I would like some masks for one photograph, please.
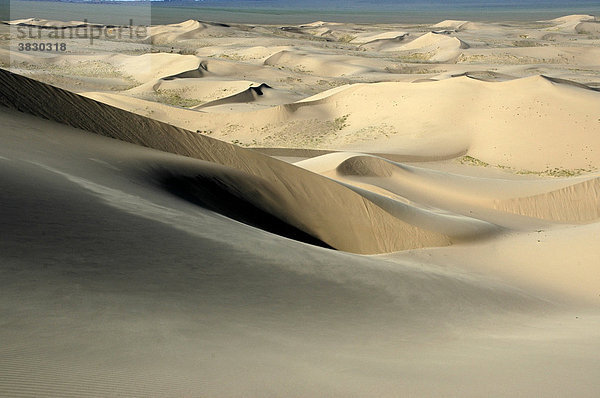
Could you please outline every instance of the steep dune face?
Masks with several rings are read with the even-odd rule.
[[[600,217],[600,179],[597,177],[583,182],[575,183],[567,187],[533,196],[509,199],[505,200],[499,200],[494,203],[494,207],[498,210],[525,215],[536,218],[573,223],[597,221]]]
[[[600,21],[590,21],[588,22],[582,22],[578,24],[575,26],[575,30],[577,33],[586,34],[600,34]]]
[[[450,240],[442,234],[431,232],[409,224],[391,215],[372,203],[338,184],[295,167],[253,152],[115,108],[39,82],[2,70],[0,76],[2,83],[2,103],[7,106],[106,136],[148,147],[218,163],[261,178],[271,188],[271,193],[260,197],[247,186],[243,197],[254,205],[337,249],[360,253],[386,252],[418,247],[449,244]],[[27,92],[38,93],[36,98],[28,97]],[[52,107],[47,106],[52,98]]]

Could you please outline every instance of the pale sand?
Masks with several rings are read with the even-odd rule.
[[[247,26],[195,21],[152,27],[139,43],[99,40],[95,45],[71,39],[68,53],[37,54],[7,50],[16,26],[70,27],[84,23],[25,19],[2,26],[0,53],[0,79],[0,179],[2,327],[0,331],[0,391],[6,395],[63,396],[597,396],[600,365],[600,247],[595,243],[600,229],[600,24],[593,15],[571,15],[549,21],[489,24],[449,19],[433,25],[355,25],[320,21],[296,26]]]

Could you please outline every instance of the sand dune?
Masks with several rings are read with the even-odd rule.
[[[281,83],[285,74],[278,70],[262,65],[258,65],[250,63],[242,63],[229,60],[217,59],[205,59],[198,57],[199,67],[167,76],[165,79],[192,78],[210,78],[213,80],[219,80],[224,81],[225,86],[232,80],[251,79],[256,82],[261,80],[269,83],[276,82]]]
[[[387,52],[400,51],[406,40],[406,36],[402,35],[395,38],[373,40],[361,45],[361,48],[370,51],[378,51]]]
[[[598,176],[596,178],[577,183],[561,189],[532,196],[500,201],[495,202],[495,208],[503,211],[531,216],[532,217],[572,223],[596,221],[600,216],[600,202],[599,185]]]
[[[11,25],[25,26],[44,27],[53,28],[76,27],[80,26],[93,25],[86,22],[80,21],[60,21],[50,20],[38,18],[25,18],[23,19],[18,19],[9,21],[5,21],[6,24]]]
[[[149,29],[148,35],[146,39],[152,43],[157,44],[167,44],[175,42],[179,40],[194,39],[199,38],[205,35],[213,34],[224,34],[222,31],[227,29],[226,25],[215,26],[215,24],[204,23],[196,20],[188,20],[181,23],[175,24],[152,26]]]
[[[365,397],[598,396],[599,342],[600,230],[600,45],[594,16],[572,15],[549,21],[471,22],[457,18],[432,25],[408,23],[375,24],[318,22],[300,25],[232,25],[194,20],[151,27],[144,43],[111,40],[67,41],[69,52],[44,54],[16,50],[15,24],[37,24],[47,31],[80,23],[27,18],[0,25],[0,254],[2,326],[0,330],[0,396],[216,396]]]
[[[464,30],[468,28],[470,24],[473,24],[469,21],[459,20],[445,20],[431,26],[432,28],[443,29],[452,29],[456,31]]]
[[[592,22],[582,22],[578,24],[575,26],[575,30],[577,33],[586,34],[599,34],[600,32],[600,21],[596,21]]]
[[[256,84],[255,82],[243,80],[216,80],[205,77],[198,78],[181,78],[171,77],[160,79],[146,83],[125,91],[123,94],[134,94],[141,95],[153,93],[172,93],[183,98],[194,99],[203,102],[211,101],[218,99],[236,92],[242,91],[251,86]]]
[[[354,186],[388,196],[400,202],[432,207],[457,215],[469,217],[472,223],[478,225],[480,229],[475,230],[455,230],[448,233],[456,238],[469,238],[468,231],[474,234],[494,233],[493,225],[504,228],[533,230],[546,223],[515,217],[509,217],[507,213],[559,223],[574,223],[596,221],[599,217],[600,197],[597,193],[597,177],[581,177],[574,180],[567,178],[551,180],[545,179],[512,180],[484,177],[469,177],[424,169],[392,162],[378,157],[339,153],[322,156],[297,163],[300,166]],[[447,228],[451,221],[446,221],[443,226]],[[488,224],[478,223],[476,219]]]
[[[423,226],[428,229],[446,234],[454,240],[477,240],[501,232],[500,227],[486,221],[467,216],[451,211],[446,202],[438,202],[436,207],[425,196],[430,195],[435,196],[440,192],[433,193],[427,182],[420,181],[409,173],[403,174],[395,169],[404,166],[390,162],[378,157],[352,154],[348,153],[332,153],[294,163],[301,167],[329,177],[344,184],[392,214],[410,216],[411,222]],[[401,187],[402,183],[406,187],[412,186],[414,191],[420,192],[419,196],[411,195],[410,188]],[[465,206],[467,201],[462,201],[461,205]]]
[[[435,62],[446,62],[455,58],[460,54],[460,50],[469,48],[468,44],[457,38],[444,34],[429,32],[419,37],[408,43],[402,45],[394,49],[394,51],[411,51],[427,60]],[[386,51],[392,51],[389,47]]]
[[[600,163],[600,142],[594,138],[600,93],[583,86],[541,76],[506,81],[490,82],[463,76],[444,80],[417,84],[396,82],[342,86],[297,102],[253,112],[223,114],[217,119],[201,114],[180,112],[167,115],[159,120],[186,127],[204,125],[195,129],[214,131],[214,137],[231,137],[231,128],[235,125],[235,138],[243,142],[257,141],[257,146],[290,146],[362,151],[436,157],[464,153],[490,165],[526,172],[546,173],[558,168],[558,173],[574,174],[596,169]],[[123,102],[124,109],[136,110]],[[311,145],[310,136],[318,139]],[[158,105],[145,104],[153,109]]]
[[[568,15],[556,18],[549,21],[549,22],[560,23],[580,22],[582,21],[595,20],[595,16],[591,15],[579,14],[575,14],[571,15]]]
[[[326,25],[331,25],[333,26],[340,25],[340,23],[333,22],[317,21],[316,21],[311,23],[300,25],[300,27],[320,27]]]
[[[279,105],[291,102],[297,99],[297,95],[280,91],[281,90],[275,90],[267,84],[263,83],[258,85],[253,85],[235,94],[229,96],[204,103],[193,108],[194,109],[205,109],[205,108],[222,106],[222,108],[229,108],[233,104],[243,104],[252,106],[249,110],[254,110],[256,105],[265,106],[270,106]],[[243,111],[238,106],[234,111]]]
[[[475,79],[490,82],[498,82],[512,80],[517,77],[511,75],[485,70],[481,71],[475,70],[473,71],[467,71],[462,73],[456,74],[452,74],[448,77],[454,78],[464,76]],[[442,74],[442,79],[444,76]]]
[[[291,47],[287,45],[282,45],[264,46],[262,45],[256,46],[254,42],[249,43],[236,43],[231,46],[226,46],[222,45],[202,47],[196,51],[196,55],[214,58],[217,56],[229,60],[233,60],[251,64],[262,65],[266,59],[278,52],[291,49]]]
[[[436,266],[424,266],[412,260],[393,260],[326,250],[284,239],[218,216],[172,195],[158,184],[157,176],[189,176],[211,173],[211,164],[113,140],[1,107],[0,118],[10,129],[1,130],[1,179],[7,183],[0,198],[3,226],[12,231],[0,244],[5,272],[1,282],[5,325],[2,329],[1,390],[43,396],[95,396],[107,394],[161,396],[206,394],[241,396],[250,391],[264,391],[266,382],[270,392],[312,395],[325,391],[332,395],[396,395],[398,391],[423,395],[459,389],[467,394],[517,392],[525,387],[539,392],[563,392],[564,382],[576,374],[564,366],[572,360],[573,346],[587,335],[586,352],[595,347],[597,322],[590,316],[575,322],[573,314],[560,312],[552,304],[489,278]],[[588,355],[577,355],[578,364],[590,364],[576,372],[581,382],[574,391],[583,395],[595,391],[595,350]],[[542,367],[535,379],[513,375],[514,362],[526,354],[533,368]],[[485,366],[486,382],[508,383],[501,391],[485,383],[466,383]],[[434,377],[445,374],[436,385],[412,380],[415,374]],[[503,356],[488,364],[489,349],[501,351]],[[365,367],[378,369],[374,375],[364,374]],[[224,377],[237,383],[221,382]]]
[[[361,141],[362,150],[402,153],[437,155],[444,153],[456,153],[467,149],[469,154],[489,164],[507,166],[517,170],[543,171],[548,168],[579,169],[597,168],[600,162],[598,144],[593,135],[596,124],[599,94],[594,91],[554,81],[542,76],[503,82],[487,82],[462,77],[436,82],[415,84],[403,83],[385,83],[349,86],[324,97],[320,96],[297,103],[292,108],[264,111],[256,115],[267,118],[286,111],[295,119],[323,114],[332,120],[347,115],[340,130],[330,132],[335,134],[336,146],[341,149],[344,133],[350,135],[374,125],[389,126],[389,129]],[[431,102],[431,94],[434,90],[438,98]],[[430,118],[432,110],[436,112],[436,119]],[[454,126],[452,132],[447,129],[450,125]],[[345,144],[350,149],[355,144]],[[520,128],[513,128],[517,122]]]
[[[331,28],[327,27],[323,26],[325,27],[320,27],[312,28],[308,30],[303,29],[298,31],[301,33],[307,32],[312,35],[315,36],[319,37],[335,39],[335,37]]]
[[[549,29],[556,29],[564,31],[576,31],[579,25],[584,22],[591,21],[595,21],[595,17],[591,15],[569,15],[553,19],[547,22],[555,24],[555,27]]]
[[[191,156],[236,168],[251,175],[259,176],[269,188],[259,196],[254,184],[237,179],[230,181],[231,186],[246,193],[240,193],[245,200],[331,246],[351,252],[370,253],[399,250],[403,248],[450,244],[449,239],[443,235],[421,229],[393,217],[378,207],[339,185],[312,174],[307,174],[300,169],[241,148],[139,116],[8,72],[2,70],[3,92],[2,101],[5,105],[114,138],[182,155]],[[23,96],[24,88],[52,96],[57,109],[79,109],[78,113],[61,113],[44,107],[45,101],[33,100]],[[317,204],[313,199],[317,193],[326,200]],[[301,214],[289,211],[293,208],[303,208],[306,212]],[[332,222],[328,228],[323,222],[324,218],[332,217]],[[322,183],[308,183],[305,178],[316,179]],[[99,112],[96,119],[89,118],[91,112]],[[339,200],[343,202],[344,206],[334,205]],[[336,208],[343,212],[337,214]]]
[[[441,249],[419,253],[415,252],[398,253],[393,256],[399,259],[411,259],[426,258],[436,264],[443,264],[450,267],[464,267],[488,274],[493,274],[523,288],[550,298],[567,297],[574,302],[582,302],[595,307],[598,303],[597,287],[599,282],[597,266],[600,255],[598,246],[594,244],[600,223],[596,223],[580,226],[566,226],[558,228],[543,228],[523,234],[512,234],[486,242],[452,247],[452,252]]]
[[[289,68],[300,72],[313,73],[322,76],[344,76],[367,72],[374,69],[366,65],[362,65],[359,59],[350,57],[310,54],[299,51],[282,51],[267,58],[264,62],[265,65]]]
[[[600,58],[600,51],[595,47],[588,47],[577,49],[566,46],[561,46],[549,47],[541,46],[526,48],[508,48],[500,52],[487,49],[474,49],[465,50],[457,60],[460,63],[469,63],[473,61],[488,63],[526,65],[530,65],[534,66],[545,63],[571,65],[578,65],[581,67],[594,67]]]
[[[361,44],[365,44],[376,41],[381,40],[397,39],[402,38],[408,35],[408,32],[398,31],[386,31],[379,33],[373,33],[371,32],[358,34],[351,42],[352,43]]]
[[[301,95],[280,89],[276,90],[272,89],[265,83],[261,83],[245,80],[232,80],[208,71],[208,64],[201,61],[201,67],[196,70],[189,71],[159,79],[149,81],[117,94],[85,92],[80,93],[89,97],[99,95],[108,101],[112,98],[116,99],[125,96],[132,96],[139,99],[187,108],[197,108],[216,105],[212,102],[219,101],[224,104],[233,103],[250,103],[268,106],[293,102],[302,97]],[[135,109],[124,102],[119,106],[131,110]],[[150,105],[148,110],[158,110],[155,103]],[[139,105],[143,108],[149,105],[138,101]],[[260,94],[256,90],[262,86],[268,90],[260,90]]]
[[[282,90],[277,90],[265,88],[260,90],[261,96],[257,91],[261,84],[245,81],[233,81],[211,80],[189,78],[168,80],[160,79],[117,94],[105,92],[82,92],[81,95],[122,109],[158,120],[164,121],[194,131],[214,132],[215,125],[206,123],[207,117],[206,112],[225,114],[223,113],[250,112],[259,109],[273,107],[297,99],[300,95]],[[227,118],[221,115],[219,120],[225,123],[219,127],[227,129],[228,123]]]
[[[462,141],[471,155],[491,164],[499,164],[519,169],[542,170],[547,167],[578,168],[598,167],[596,141],[592,136],[596,121],[594,117],[600,98],[596,92],[552,81],[542,76],[497,83],[490,83],[462,77],[438,82],[417,84],[391,83],[358,86],[351,91],[338,92],[314,104],[308,103],[304,106],[326,107],[333,102],[337,103],[336,112],[329,117],[338,117],[348,113],[347,123],[354,131],[383,122],[395,127],[397,132],[389,137],[382,137],[380,147],[371,143],[363,143],[365,149],[394,149],[407,148],[412,133],[437,139],[437,145],[428,147],[429,154],[437,154],[432,148],[441,148],[441,142],[448,143],[450,151],[457,152],[457,144]],[[451,140],[445,140],[447,128],[450,124],[454,126]],[[428,95],[434,89],[438,97],[433,105]],[[371,98],[352,106],[354,98]],[[435,109],[437,116],[435,120],[431,120],[429,109]],[[510,127],[518,121],[520,128],[516,130]],[[566,141],[570,144],[568,148],[558,143]],[[458,97],[463,98],[459,103],[454,99]],[[352,115],[363,114],[361,118]],[[531,148],[536,151],[532,157]],[[568,136],[563,133],[569,131]]]
[[[118,108],[125,109],[142,116],[151,117],[157,120],[180,120],[177,124],[179,127],[189,129],[193,131],[200,130],[206,130],[201,122],[193,123],[190,115],[194,115],[198,112],[177,106],[169,105],[152,100],[133,97],[129,95],[118,94],[103,92],[86,92],[80,94],[86,97]]]
[[[113,64],[117,66],[123,73],[142,83],[153,79],[177,76],[182,73],[191,73],[187,71],[198,71],[201,73],[200,59],[192,55],[185,55],[162,53],[164,54],[146,54],[138,56],[125,56],[115,57]]]

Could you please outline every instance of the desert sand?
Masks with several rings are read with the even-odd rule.
[[[428,25],[309,22],[295,26],[230,24],[191,20],[148,28],[138,40],[64,39],[66,52],[18,51],[17,27],[50,30],[86,26],[86,22],[30,18],[3,22],[0,43],[0,232],[1,296],[0,396],[173,396],[232,397],[561,396],[596,397],[600,388],[600,194],[600,21],[592,15],[571,15],[545,21],[488,23],[451,19]]]

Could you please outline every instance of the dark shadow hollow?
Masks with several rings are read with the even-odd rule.
[[[323,248],[334,249],[326,243],[287,223],[273,215],[257,207],[242,197],[238,196],[229,184],[213,176],[209,177],[200,175],[192,177],[188,176],[180,176],[166,175],[161,177],[161,184],[168,192],[194,204],[218,213],[245,224],[291,239]]]

